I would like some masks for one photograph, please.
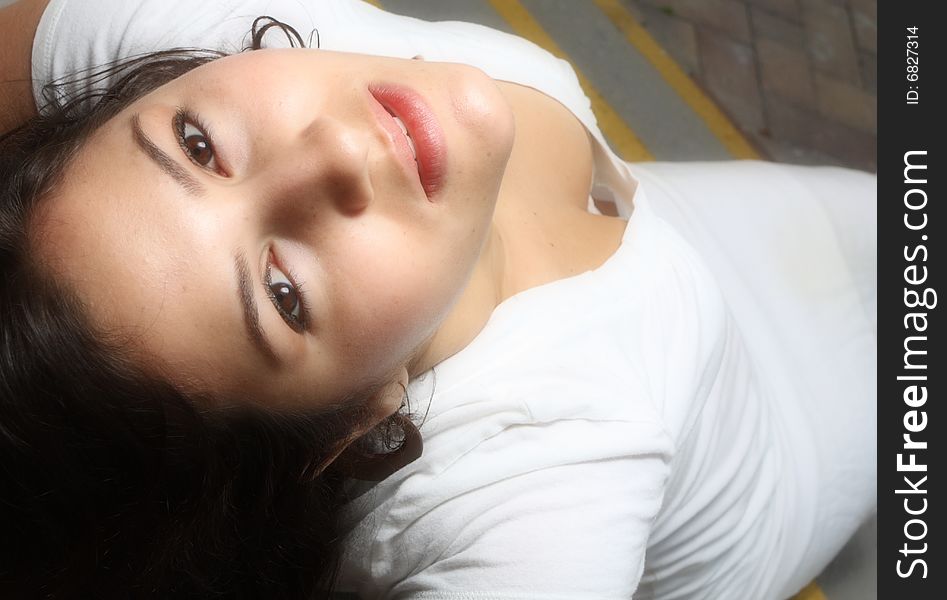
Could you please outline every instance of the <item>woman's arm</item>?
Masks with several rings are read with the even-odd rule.
[[[22,0],[0,9],[0,134],[14,128],[36,114],[31,82],[31,59],[33,39],[40,19],[50,0]]]

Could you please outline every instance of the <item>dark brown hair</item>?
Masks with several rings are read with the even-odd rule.
[[[268,411],[253,404],[225,411],[213,408],[213,399],[185,395],[168,382],[146,375],[132,359],[125,342],[96,329],[86,316],[81,299],[49,275],[32,253],[31,224],[88,136],[131,102],[167,82],[224,54],[207,50],[174,49],[141,56],[77,75],[88,90],[72,98],[62,97],[56,84],[46,87],[48,104],[38,117],[0,138],[0,597],[150,597],[307,598],[327,596],[337,575],[342,537],[338,516],[344,501],[345,474],[332,467],[318,474],[313,469],[366,417],[365,403],[355,399],[319,413]],[[292,46],[304,44],[296,31],[267,17],[254,22],[251,50],[260,49],[265,31],[276,26],[289,36]],[[391,442],[390,421],[357,443],[367,449]],[[107,80],[114,83],[99,91],[94,84]]]

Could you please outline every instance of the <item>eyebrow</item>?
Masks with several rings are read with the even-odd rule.
[[[272,366],[279,366],[280,360],[261,325],[248,263],[245,256],[245,252],[241,248],[236,251],[234,258],[235,269],[238,279],[238,297],[242,306],[242,313],[248,339],[264,356]]]
[[[140,150],[147,156],[163,171],[178,183],[190,196],[203,196],[206,192],[204,186],[191,174],[182,167],[150,139],[141,126],[140,115],[136,113],[132,118],[132,125],[133,137]]]

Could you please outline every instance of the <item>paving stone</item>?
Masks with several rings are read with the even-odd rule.
[[[750,4],[763,8],[769,12],[801,24],[801,12],[799,7],[798,0],[749,0]]]
[[[756,132],[764,127],[762,102],[756,72],[756,62],[752,48],[706,28],[702,28],[697,31],[698,47],[701,58],[701,72],[700,81],[718,101],[739,127],[745,131]]]
[[[848,126],[873,134],[877,132],[876,116],[877,112],[877,101],[875,95],[867,92],[851,84],[817,72],[815,79],[816,92],[819,110],[822,114]]]
[[[691,23],[683,19],[670,16],[663,11],[650,5],[639,5],[634,13],[639,22],[687,73],[693,76],[700,72],[700,63],[698,54],[695,28]]]
[[[877,52],[877,18],[866,14],[857,9],[853,8],[851,14],[858,45],[859,49]]]
[[[811,149],[844,159],[846,165],[870,171],[877,171],[877,139],[874,135],[848,127],[826,118],[815,111],[808,110],[774,96],[768,96],[765,101],[770,134],[772,138]]]
[[[800,164],[830,164],[872,171],[876,169],[877,45],[877,0],[743,0],[752,44],[745,43],[740,26],[724,22],[733,18],[734,4],[709,0],[623,0],[630,10],[686,71],[699,70],[694,78],[769,159]]]
[[[848,0],[849,5],[852,10],[860,12],[868,17],[875,22],[877,22],[877,0]]]
[[[746,6],[743,2],[736,0],[641,0],[643,4],[650,5],[662,11],[669,16],[682,17],[691,21],[697,25],[709,26],[740,41],[747,43],[751,42],[751,36]]]
[[[753,140],[762,151],[766,159],[773,161],[793,164],[817,166],[837,166],[853,168],[863,168],[849,159],[833,156],[817,150],[780,139],[775,139],[770,136],[759,136]]]
[[[621,2],[637,22],[642,23],[645,18],[643,11],[643,4],[642,0],[621,0]]]
[[[825,0],[801,0],[802,11],[808,39],[808,49],[814,65],[820,71],[856,85],[860,84],[860,72],[848,12],[844,6],[834,4]]]
[[[775,94],[809,108],[817,108],[815,89],[808,63],[808,58],[804,50],[785,45],[768,39],[758,39],[756,47],[760,68],[762,88],[764,94]]]
[[[875,54],[866,52],[860,52],[859,57],[863,88],[877,96],[877,60]]]
[[[804,49],[806,44],[806,33],[802,26],[792,21],[772,14],[756,6],[749,6],[750,12],[752,31],[756,39],[765,38],[796,48]]]
[[[863,523],[832,561],[818,577],[818,582],[826,597],[835,600],[874,600],[878,599],[877,588],[877,569],[878,561],[877,538],[877,515],[873,515],[867,522]]]

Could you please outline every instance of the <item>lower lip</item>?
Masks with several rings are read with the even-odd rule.
[[[406,86],[385,83],[368,86],[370,93],[385,107],[403,121],[414,143],[417,159],[418,172],[422,186],[429,200],[434,201],[439,192],[442,188],[446,173],[446,157],[447,151],[444,133],[433,111],[421,95]]]

